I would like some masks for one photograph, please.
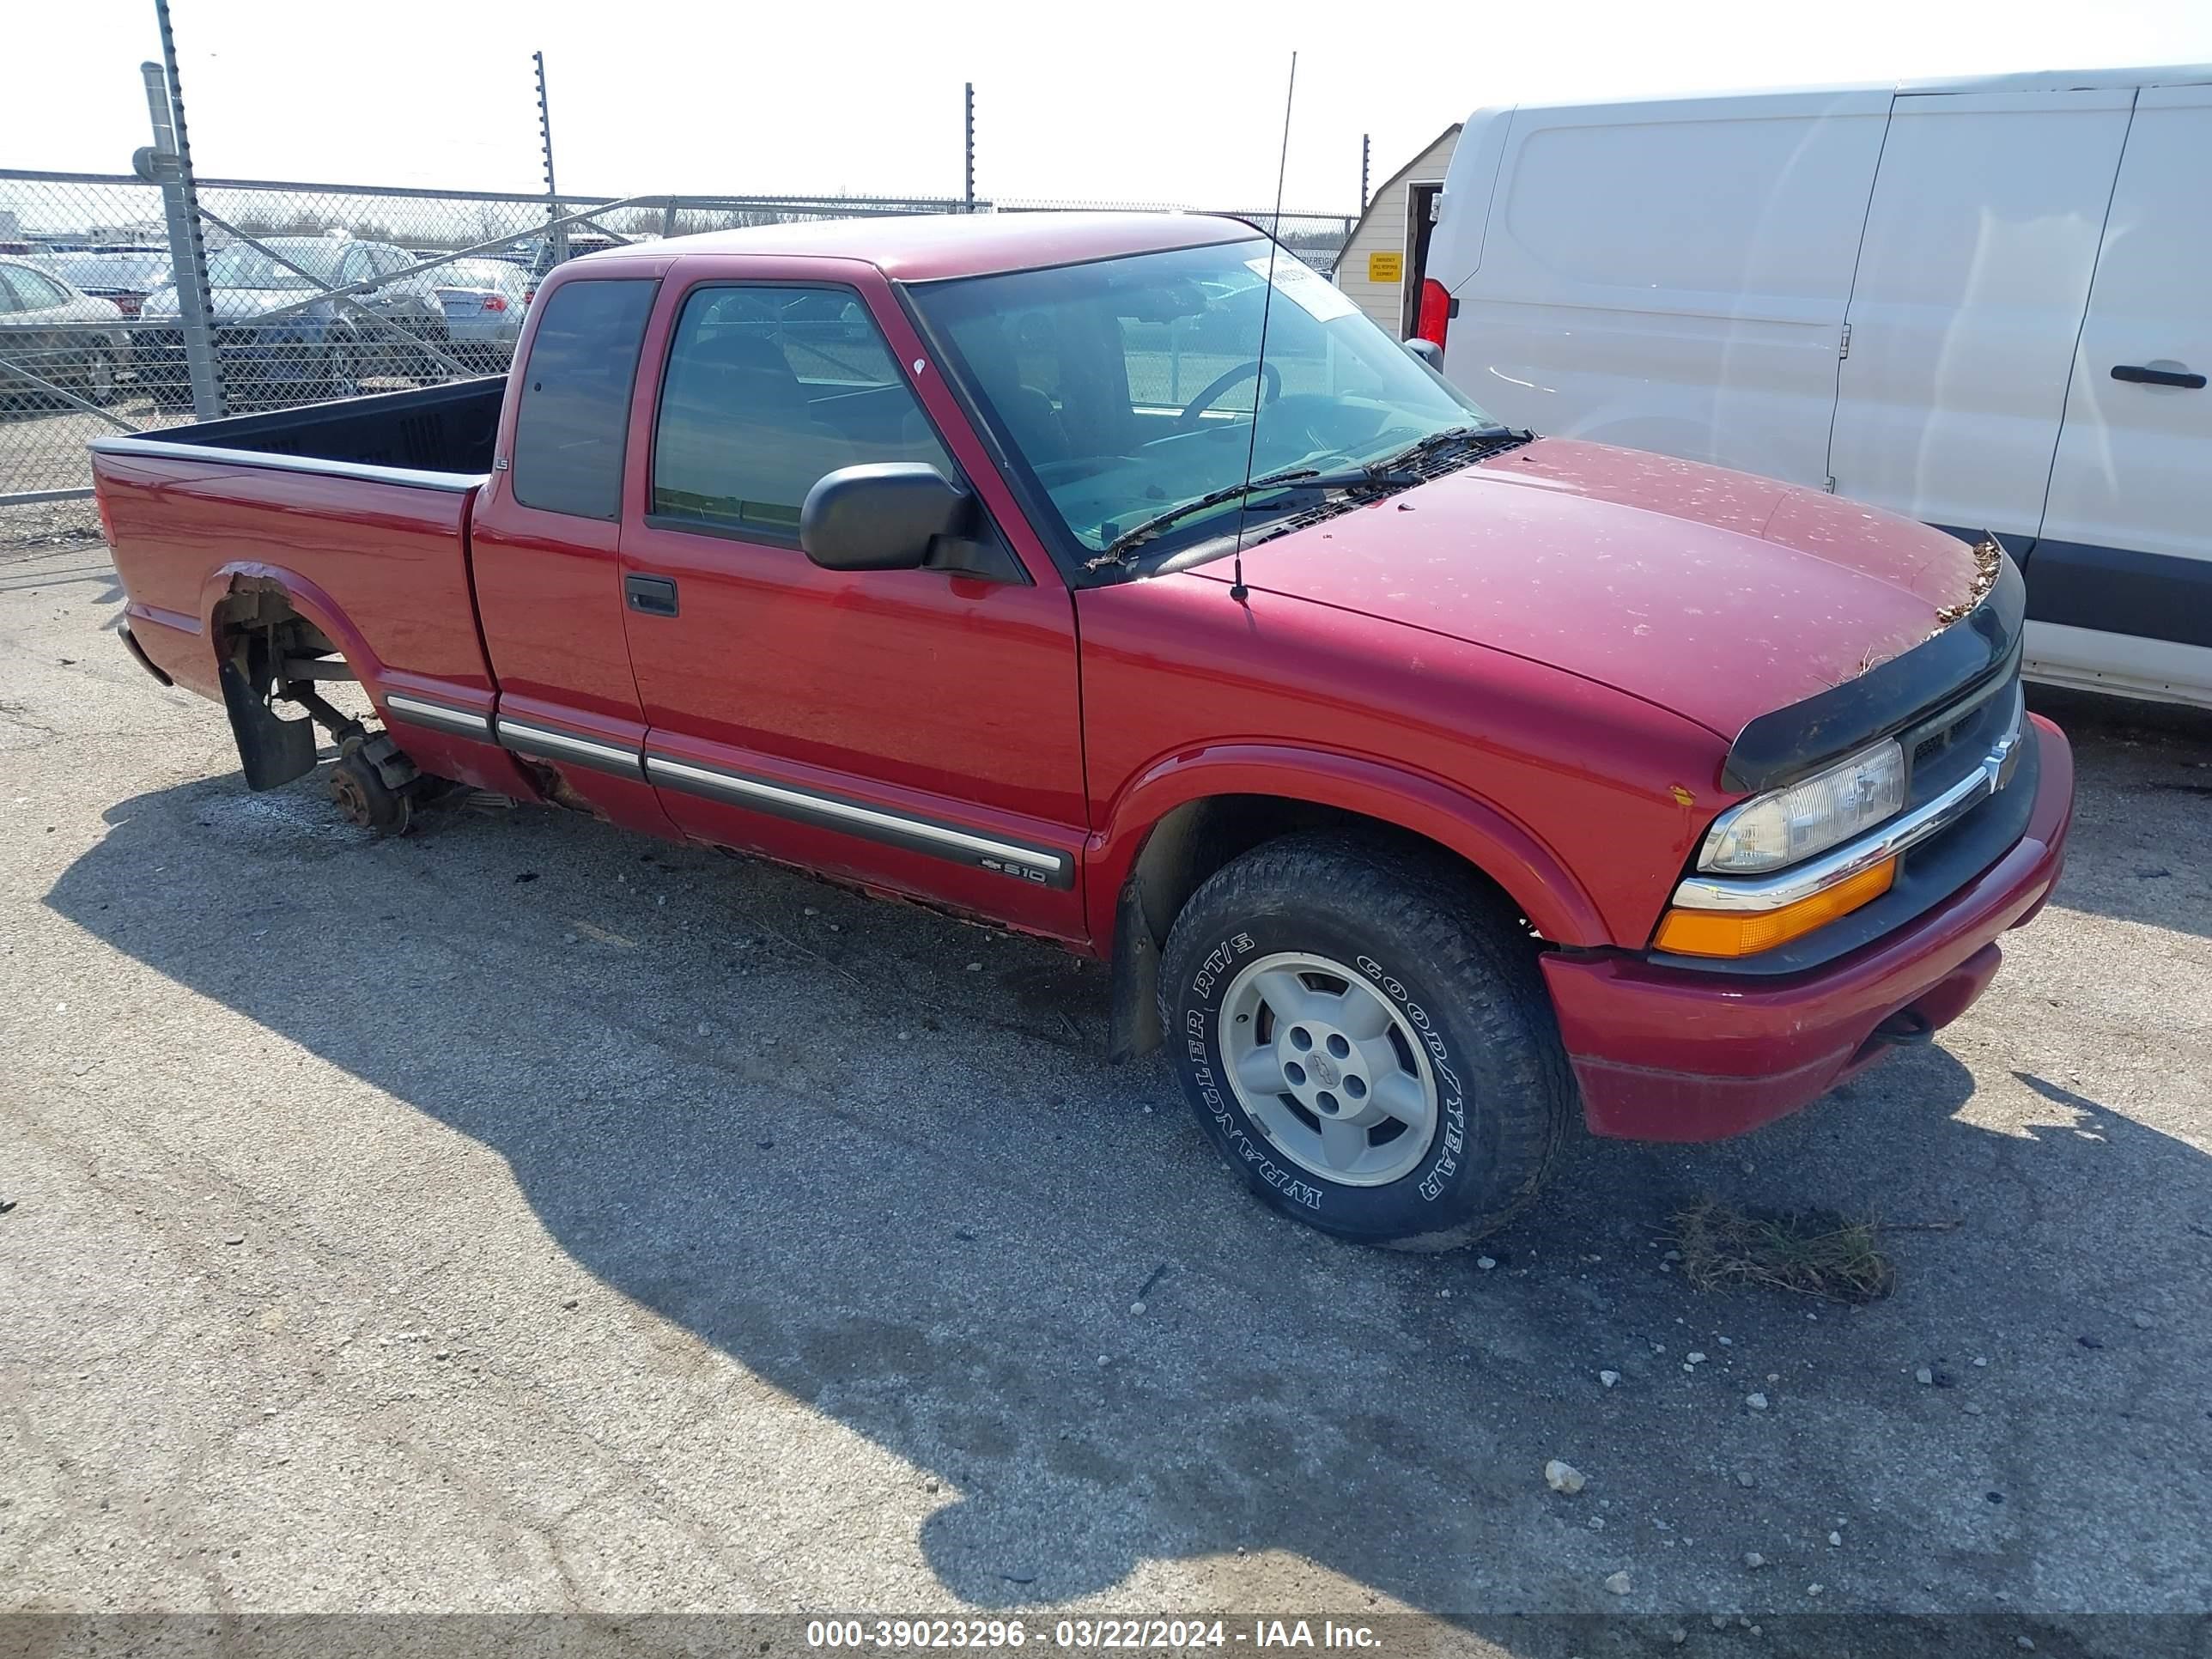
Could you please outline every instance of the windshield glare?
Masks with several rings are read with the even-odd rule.
[[[258,249],[240,242],[225,247],[208,259],[210,285],[218,288],[267,290],[305,290],[337,286],[339,264],[345,242],[322,239],[272,239],[267,246],[288,261],[314,274],[314,282],[277,263]]]
[[[1489,422],[1481,410],[1412,357],[1324,279],[1286,250],[1276,249],[1273,298],[1267,280],[1270,244],[1257,240],[918,286],[913,292],[922,313],[950,343],[969,386],[1002,439],[1018,450],[1077,544],[1095,553],[1142,522],[1227,486],[1254,477],[1298,468],[1339,470],[1375,461],[1443,429]],[[1179,546],[1220,532],[1237,508],[1230,502],[1179,525],[1168,539]],[[1265,367],[1258,368],[1265,308]]]

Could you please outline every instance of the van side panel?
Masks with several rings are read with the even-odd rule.
[[[1508,423],[1724,465],[1819,488],[1825,481],[1839,341],[1857,248],[1892,98],[1887,91],[1853,90],[1515,111],[1480,241],[1470,243],[1458,218],[1471,204],[1446,197],[1452,250],[1477,246],[1480,262],[1458,276],[1448,363],[1452,380]]]
[[[1838,494],[1936,524],[2033,536],[2040,518],[2074,353],[2134,95],[2129,89],[1899,96],[1881,163],[1850,305],[1851,348],[1842,368],[1830,468]]]
[[[1456,295],[1480,266],[1492,198],[1516,112],[1513,106],[1479,109],[1463,124],[1449,160],[1443,191],[1436,202],[1434,230],[1425,277],[1437,280]]]
[[[2144,88],[2133,115],[2077,349],[2039,539],[2028,562],[2029,661],[2034,672],[2080,684],[2212,702],[2212,494],[2205,483],[2212,443],[2212,86]]]

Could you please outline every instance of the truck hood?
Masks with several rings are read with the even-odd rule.
[[[1731,741],[1750,720],[1839,684],[1923,641],[1942,627],[1939,611],[1970,599],[1977,570],[1972,549],[1952,535],[1871,508],[1732,471],[1571,440],[1546,439],[1258,545],[1245,555],[1245,578],[1252,587],[1385,619],[1557,666],[1680,714]]]

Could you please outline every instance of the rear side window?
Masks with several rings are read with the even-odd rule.
[[[814,483],[829,472],[865,462],[924,461],[951,479],[955,470],[858,295],[845,289],[757,286],[700,289],[688,298],[671,348],[658,418],[650,510],[659,523],[713,527],[750,538],[795,541],[802,504]]]
[[[0,283],[11,283],[17,302],[14,309],[37,311],[68,304],[70,297],[66,291],[38,273],[21,266],[6,268],[5,276],[0,276]]]
[[[644,326],[653,301],[653,279],[571,281],[544,299],[520,396],[512,460],[513,490],[518,503],[544,510],[608,521],[618,519],[629,407]]]

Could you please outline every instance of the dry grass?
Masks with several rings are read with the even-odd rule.
[[[1754,1284],[1841,1302],[1864,1304],[1887,1296],[1895,1285],[1895,1268],[1879,1247],[1877,1225],[1870,1220],[1850,1220],[1833,1212],[1815,1211],[1786,1213],[1742,1211],[1708,1196],[1671,1216],[1668,1238],[1681,1256],[1681,1272],[1692,1285],[1707,1291]]]

